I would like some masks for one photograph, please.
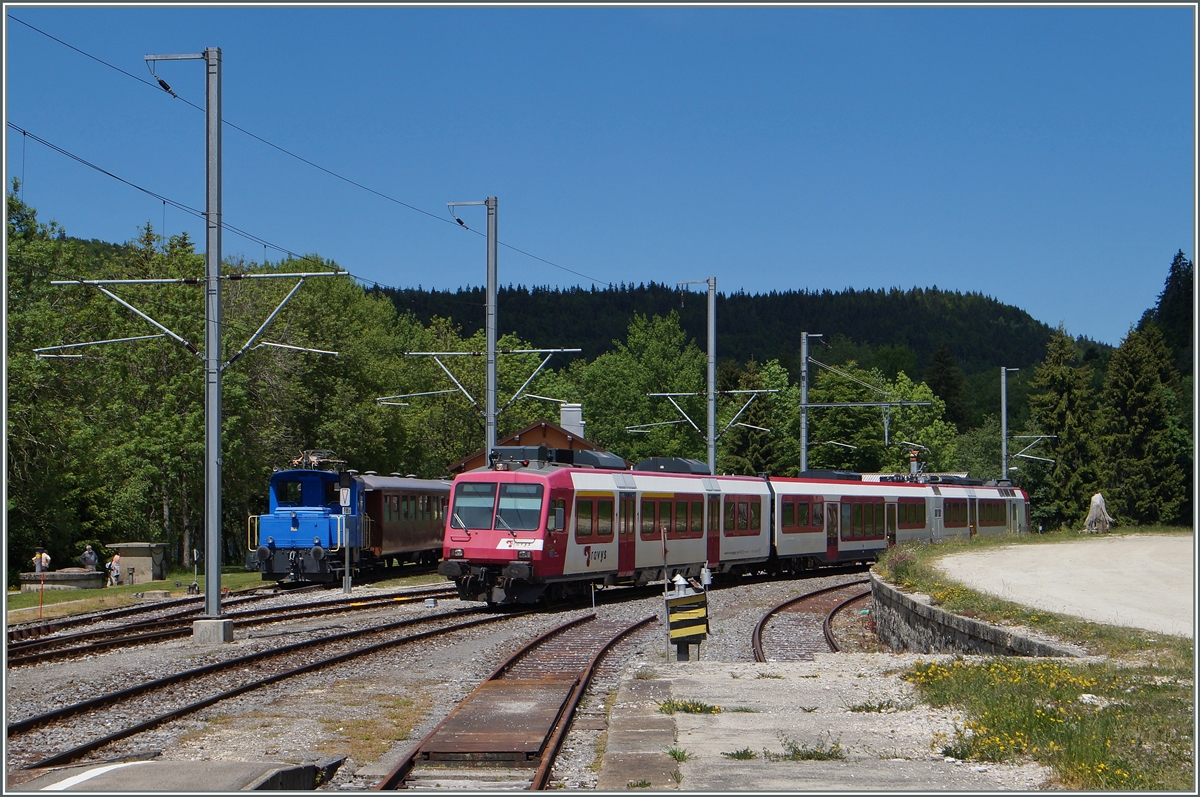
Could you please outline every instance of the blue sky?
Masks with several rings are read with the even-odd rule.
[[[330,177],[227,127],[224,139],[224,220],[294,252],[322,254],[363,278],[390,285],[450,288],[484,282],[485,241],[450,222],[445,202],[498,196],[500,239],[571,271],[501,248],[501,284],[564,285],[633,282],[717,278],[721,292],[930,286],[985,293],[1077,334],[1116,345],[1159,294],[1174,253],[1195,251],[1194,11],[1190,8],[409,8],[8,7],[7,13],[139,77],[150,78],[142,56],[223,48],[224,119],[346,177],[439,217],[431,218]],[[5,44],[6,120],[138,185],[197,208],[204,205],[204,114],[8,19]],[[164,221],[163,204],[6,129],[6,180],[24,175],[24,199],[75,236],[122,242]],[[159,63],[157,71],[181,96],[203,106],[205,73],[200,62]],[[164,229],[203,241],[201,221],[168,207]],[[226,232],[224,255],[261,261],[264,247]],[[459,215],[482,231],[484,210],[465,208]]]

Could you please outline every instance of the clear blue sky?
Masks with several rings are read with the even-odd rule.
[[[1176,250],[1195,257],[1195,19],[1192,8],[421,8],[75,8],[8,6],[7,13],[139,77],[150,78],[142,56],[223,48],[225,119],[322,166],[446,220],[446,202],[498,196],[500,240],[604,283],[717,278],[721,292],[930,286],[985,293],[1077,334],[1115,345],[1157,297]],[[225,222],[299,253],[319,253],[366,279],[390,285],[450,288],[484,282],[484,239],[339,181],[227,127],[224,140]],[[204,206],[204,114],[8,19],[5,44],[6,120],[118,175],[195,208]],[[75,236],[125,242],[144,224],[163,225],[163,204],[6,129],[6,178],[24,176],[24,199]],[[499,261],[501,284],[592,285],[587,279],[502,248]],[[204,106],[204,71],[200,62],[159,63],[157,71],[181,96]],[[203,249],[202,222],[169,207],[166,232],[188,231]],[[226,232],[224,254],[260,262],[264,247]],[[460,211],[476,230],[485,228],[482,208]]]

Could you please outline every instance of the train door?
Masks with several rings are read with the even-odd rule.
[[[637,519],[636,514],[636,494],[632,492],[620,492],[619,498],[618,576],[631,576],[635,569],[635,553],[636,539],[635,532]]]
[[[897,505],[893,503],[888,503],[885,510],[886,544],[889,548],[896,545],[897,529]]]
[[[839,542],[839,521],[840,515],[838,502],[827,502],[825,506],[826,531],[827,539],[827,562],[837,562]]]
[[[970,538],[976,538],[978,531],[978,499],[974,497],[968,497],[967,501],[968,509],[968,525]]]
[[[707,496],[707,514],[706,525],[707,544],[706,555],[709,568],[715,568],[720,560],[720,525],[721,513],[719,496]]]
[[[564,567],[568,544],[568,535],[567,531],[573,511],[571,489],[551,489],[549,498],[546,539],[546,555],[558,561],[550,567],[557,570]],[[558,510],[562,510],[562,523],[557,523]]]

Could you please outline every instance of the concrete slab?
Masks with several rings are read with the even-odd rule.
[[[20,784],[9,784],[5,791],[41,791],[160,792],[182,793],[251,790],[312,790],[315,785],[316,765],[275,762],[210,761],[206,762],[172,761],[128,761],[116,763],[105,763],[48,770]]]
[[[939,559],[935,565],[950,578],[976,590],[1031,607],[1110,625],[1140,628],[1161,633],[1194,638],[1196,588],[1194,535],[1118,535],[1109,537],[1089,536],[1072,542],[1007,546],[987,551],[954,554]]]
[[[706,792],[755,790],[784,791],[860,790],[951,791],[1039,788],[1048,778],[1048,771],[1037,765],[991,765],[947,760],[939,751],[964,719],[953,712],[916,704],[911,686],[899,678],[900,671],[919,657],[882,654],[817,654],[813,662],[756,664],[752,663],[688,662],[657,668],[658,680],[638,681],[624,677],[611,715],[607,745],[596,789],[628,791],[633,783],[650,784],[646,788]],[[721,708],[720,713],[663,715],[653,697],[704,702]],[[831,760],[771,760],[798,746],[827,749],[836,744],[844,758]],[[671,748],[687,759],[681,762],[666,753]],[[863,711],[863,705],[877,705],[884,710]],[[673,732],[663,727],[663,718],[671,721]],[[643,700],[629,701],[635,690]],[[754,758],[733,758],[735,752]]]

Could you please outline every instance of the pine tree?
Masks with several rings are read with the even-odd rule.
[[[1091,365],[1076,365],[1077,351],[1072,340],[1061,327],[1050,341],[1045,360],[1035,369],[1029,400],[1031,419],[1043,435],[1053,435],[1042,450],[1055,462],[1045,470],[1044,479],[1030,485],[1034,517],[1049,529],[1080,523],[1088,511],[1090,497],[1099,482],[1095,441],[1098,418],[1089,382],[1092,372]]]
[[[1163,290],[1160,294],[1155,306],[1144,314],[1139,324],[1139,331],[1152,321],[1158,327],[1171,354],[1174,366],[1182,374],[1190,373],[1192,368],[1192,351],[1194,332],[1194,271],[1193,264],[1180,249],[1174,257]]]
[[[1105,385],[1105,447],[1109,456],[1108,483],[1112,492],[1108,504],[1118,521],[1140,524],[1181,522],[1190,502],[1190,486],[1181,463],[1190,459],[1179,449],[1187,434],[1181,434],[1177,409],[1177,395],[1171,384],[1170,354],[1156,325],[1150,324],[1141,330],[1130,333],[1111,359]]]
[[[955,424],[960,434],[966,431],[968,424],[968,417],[965,394],[965,379],[962,371],[948,346],[944,342],[934,354],[932,361],[926,370],[924,381],[938,397],[945,402],[947,420]]]

